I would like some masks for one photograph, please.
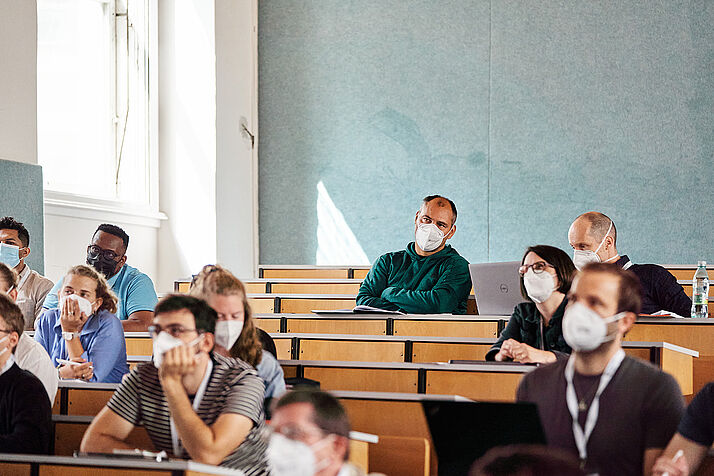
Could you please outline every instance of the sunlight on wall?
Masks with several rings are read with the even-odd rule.
[[[317,233],[318,245],[316,253],[316,265],[370,265],[369,260],[344,218],[342,213],[337,208],[330,197],[322,181],[317,184],[318,195],[317,202],[317,212],[318,222]]]

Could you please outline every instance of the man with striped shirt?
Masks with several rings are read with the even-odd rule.
[[[114,449],[132,449],[124,442],[135,426],[144,426],[156,449],[165,451],[175,457],[191,459],[198,462],[240,469],[247,475],[268,475],[268,470],[265,452],[267,446],[263,410],[264,385],[253,368],[243,361],[223,357],[213,352],[216,313],[203,300],[183,295],[171,295],[159,302],[155,308],[153,324],[150,328],[154,342],[154,362],[140,365],[128,375],[107,405],[96,417],[85,434],[80,448],[84,452],[110,452]]]

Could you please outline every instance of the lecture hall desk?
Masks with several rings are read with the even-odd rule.
[[[64,476],[68,475],[77,476],[134,476],[138,475],[155,476],[192,476],[215,475],[228,475],[239,476],[245,474],[240,471],[188,461],[174,460],[160,462],[143,460],[109,458],[100,456],[82,457],[25,455],[0,454],[0,475],[5,476]]]

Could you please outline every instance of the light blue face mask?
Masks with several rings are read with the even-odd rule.
[[[0,261],[8,266],[8,267],[13,268],[17,266],[20,262],[19,253],[19,247],[3,243],[0,243]]]

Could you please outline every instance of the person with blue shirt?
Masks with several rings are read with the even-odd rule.
[[[79,379],[93,382],[120,383],[123,375],[129,372],[127,361],[124,333],[121,323],[114,314],[117,308],[117,299],[109,288],[106,279],[91,267],[83,265],[79,265],[70,269],[62,281],[59,308],[46,311],[37,321],[35,336],[35,340],[43,346],[58,369],[60,378],[67,379]]]
[[[125,231],[117,226],[109,224],[102,224],[96,230],[91,243],[87,248],[87,255],[86,262],[106,277],[108,285],[119,298],[116,315],[121,321],[124,331],[139,332],[147,330],[153,319],[153,309],[158,301],[153,282],[147,275],[126,264],[127,258],[126,254],[129,242],[129,237]],[[59,301],[59,293],[62,283],[58,282],[52,289],[46,298],[43,305],[44,309],[53,309],[58,307]]]

